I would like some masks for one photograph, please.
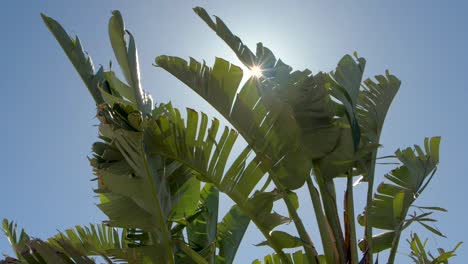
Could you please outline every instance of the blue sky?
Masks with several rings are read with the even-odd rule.
[[[96,65],[107,65],[113,58],[107,34],[107,22],[113,9],[120,9],[139,47],[143,86],[157,102],[172,101],[178,108],[190,107],[202,110],[216,116],[213,109],[182,84],[162,70],[151,66],[156,55],[175,55],[186,58],[205,59],[209,64],[218,56],[239,64],[231,51],[190,9],[195,6],[203,6],[211,13],[219,16],[252,48],[261,41],[283,60],[297,69],[309,68],[313,71],[331,71],[342,56],[355,51],[368,60],[365,77],[371,77],[388,69],[402,80],[402,86],[388,115],[383,134],[381,155],[391,154],[397,148],[420,144],[426,136],[442,135],[441,163],[436,176],[416,204],[446,207],[450,213],[438,215],[438,226],[450,239],[438,238],[426,232],[419,234],[430,239],[429,248],[450,247],[468,237],[468,230],[461,225],[468,221],[466,206],[468,181],[465,174],[468,127],[466,123],[468,91],[466,64],[468,60],[467,5],[460,1],[395,1],[181,1],[105,1],[2,1],[0,21],[2,26],[0,76],[2,125],[0,135],[3,143],[0,158],[1,177],[0,216],[15,220],[33,236],[44,238],[71,226],[104,220],[103,216],[94,205],[92,173],[86,157],[91,154],[90,147],[97,137],[95,109],[92,99],[60,48],[41,21],[39,14],[43,12],[59,20],[69,33],[78,35]],[[251,227],[235,263],[246,263],[271,251],[266,248],[257,248],[251,245],[262,240],[261,234]],[[409,263],[407,245],[402,242],[397,263]],[[468,252],[463,245],[454,263],[468,263]],[[7,240],[0,237],[0,252],[11,253]],[[313,219],[310,206],[304,205],[300,209],[306,219]],[[313,237],[319,236],[311,221],[305,220]],[[380,166],[377,171],[380,178],[391,166]],[[357,188],[355,195],[363,195],[364,189]],[[357,212],[362,209],[358,201]],[[221,204],[227,208],[228,201]]]

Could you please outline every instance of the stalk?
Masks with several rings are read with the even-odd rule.
[[[344,249],[345,249],[344,238],[336,204],[336,199],[333,181],[329,181],[325,182],[318,167],[314,163],[314,170],[319,188],[323,201],[325,214],[327,218],[333,233],[335,240],[335,245],[338,251],[339,256],[338,263],[346,263],[347,255]]]
[[[287,193],[281,185],[281,184],[277,182],[274,176],[271,177],[273,181],[276,186],[280,191],[282,193],[283,199],[287,207],[289,214],[292,219],[294,223],[300,238],[308,245],[303,245],[309,264],[317,264],[319,260],[318,259],[318,254],[312,241],[304,226],[302,221],[292,203]]]
[[[355,216],[354,209],[353,184],[353,178],[351,174],[352,173],[349,173],[347,179],[346,203],[347,211],[346,215],[347,213],[348,220],[347,218],[349,232],[350,236],[349,247],[349,251],[351,255],[351,264],[358,264],[358,259],[357,244],[356,233]]]
[[[393,264],[395,260],[396,254],[398,247],[403,223],[401,223],[398,228],[399,229],[395,230],[395,236],[392,243],[392,246],[387,263],[388,264]]]
[[[368,174],[368,182],[367,199],[366,203],[365,224],[365,237],[367,244],[367,263],[373,263],[373,252],[372,235],[373,237],[372,230],[372,223],[370,218],[369,217],[369,210],[371,207],[372,200],[373,196],[373,190],[375,170],[377,152],[376,150],[372,153],[371,162],[371,163]]]
[[[331,232],[331,229],[327,220],[324,215],[320,197],[318,191],[313,184],[312,180],[309,176],[306,181],[309,192],[313,206],[321,237],[322,243],[324,250],[325,256],[327,263],[335,263],[339,256],[335,243],[336,242],[332,240],[333,236]]]
[[[395,231],[395,236],[392,242],[392,247],[389,256],[387,264],[393,264],[395,259],[396,253],[399,245],[400,239],[401,234],[404,229],[404,220],[402,220]],[[407,215],[409,207],[408,209],[404,210],[403,215],[402,213],[403,216]]]

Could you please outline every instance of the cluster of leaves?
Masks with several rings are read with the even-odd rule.
[[[18,259],[8,258],[5,263],[92,263],[91,256],[99,256],[110,262],[145,263],[232,263],[249,223],[254,223],[266,239],[257,246],[269,246],[276,252],[263,258],[265,263],[373,263],[373,253],[389,249],[389,263],[393,263],[402,231],[415,221],[440,236],[439,231],[426,223],[433,221],[426,212],[406,219],[409,209],[434,175],[439,159],[439,137],[426,138],[423,149],[419,146],[396,151],[394,156],[402,165],[385,175],[387,182],[380,184],[374,195],[374,174],[381,132],[387,111],[400,86],[400,81],[389,73],[362,81],[366,61],[356,54],[343,56],[333,72],[312,74],[309,70],[294,71],[259,42],[255,54],[218,18],[213,20],[203,8],[194,8],[195,12],[231,47],[241,62],[248,68],[262,68],[262,76],[252,76],[242,83],[243,73],[241,68],[218,57],[212,68],[194,59],[187,60],[172,56],[158,56],[155,65],[175,76],[213,106],[234,128],[220,128],[220,122],[192,109],[187,109],[185,117],[170,104],[153,105],[153,99],[141,87],[136,44],[130,32],[126,30],[120,12],[114,11],[109,23],[109,38],[125,81],[120,80],[111,69],[107,71],[100,67],[96,73],[91,60],[85,53],[78,38],[72,39],[54,19],[43,15],[44,21],[78,72],[96,102],[99,121],[99,142],[94,143],[90,161],[94,171],[100,202],[98,206],[109,218],[101,225],[71,229],[45,241],[30,238],[22,230],[18,240],[14,224],[4,221],[4,229],[14,248]],[[300,202],[294,191],[307,185],[325,252],[318,253],[297,211]],[[357,220],[366,230],[363,238],[358,244],[354,209],[353,180],[360,177],[355,184],[368,183],[367,207]],[[344,223],[340,221],[334,178],[343,177],[347,180],[344,205]],[[223,217],[218,214],[219,192],[226,194],[235,204]],[[297,230],[297,236],[278,230],[280,225],[293,222]],[[237,156],[232,150],[239,135],[248,143]],[[423,259],[425,254],[413,236],[412,248],[415,258]],[[277,202],[285,202],[289,216],[278,215],[273,209]],[[453,256],[454,251],[440,253],[444,261]],[[304,248],[292,254],[285,253],[284,248]],[[386,230],[383,234],[373,235],[373,228]],[[434,206],[421,209],[440,210]],[[362,252],[361,261],[358,255],[359,247]]]
[[[450,251],[446,251],[442,248],[438,248],[439,255],[435,256],[430,253],[426,251],[427,239],[422,243],[417,233],[413,233],[411,236],[411,240],[407,240],[410,246],[411,250],[410,256],[414,263],[425,264],[448,263],[448,260],[454,256],[455,256],[455,251],[460,247],[462,243],[460,242]]]

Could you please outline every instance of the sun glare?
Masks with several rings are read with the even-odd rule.
[[[255,66],[251,68],[250,71],[251,75],[257,78],[260,78],[262,75],[262,70],[259,66]]]

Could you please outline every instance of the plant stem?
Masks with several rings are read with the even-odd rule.
[[[309,192],[314,209],[315,214],[321,237],[322,243],[324,250],[325,256],[327,263],[336,263],[336,259],[338,259],[338,252],[334,241],[332,240],[333,236],[331,232],[331,229],[327,220],[324,215],[322,206],[320,196],[318,191],[313,184],[311,177],[308,177],[306,181]]]
[[[336,201],[333,180],[325,181],[318,167],[314,162],[314,173],[316,177],[319,188],[323,201],[324,208],[325,214],[327,218],[333,233],[335,240],[335,244],[339,254],[339,258],[337,263],[346,263],[347,255],[345,249],[344,238],[336,204]]]
[[[368,173],[368,182],[367,199],[366,203],[365,222],[365,238],[367,245],[367,263],[373,263],[373,254],[372,235],[373,237],[372,230],[372,224],[371,220],[369,216],[369,211],[371,207],[373,195],[373,190],[375,170],[376,159],[377,151],[375,150],[372,154],[371,160],[371,164]]]
[[[291,201],[287,195],[285,193],[286,197],[285,196],[284,200],[288,209],[290,216],[295,224],[296,228],[301,239],[307,243],[307,245],[304,245],[304,249],[309,263],[314,264],[318,263],[318,254],[313,243],[304,226],[302,221],[298,215],[296,210],[291,202]]]
[[[392,243],[392,246],[387,263],[388,264],[393,264],[395,260],[396,254],[399,244],[400,236],[402,231],[403,221],[398,227],[397,231],[396,229],[395,232],[395,236]]]
[[[351,255],[351,264],[358,264],[357,242],[356,235],[355,215],[354,211],[353,182],[353,178],[351,174],[352,173],[348,173],[347,182],[346,200],[346,205],[347,209],[346,211],[349,234],[350,234],[349,247],[349,251]]]
[[[318,254],[313,243],[308,234],[301,219],[297,213],[296,209],[292,203],[284,187],[279,183],[274,175],[270,175],[276,187],[282,194],[283,199],[287,207],[289,214],[293,221],[295,225],[300,238],[303,242],[303,247],[306,254],[307,259],[310,264],[317,264],[319,260],[318,259]]]

